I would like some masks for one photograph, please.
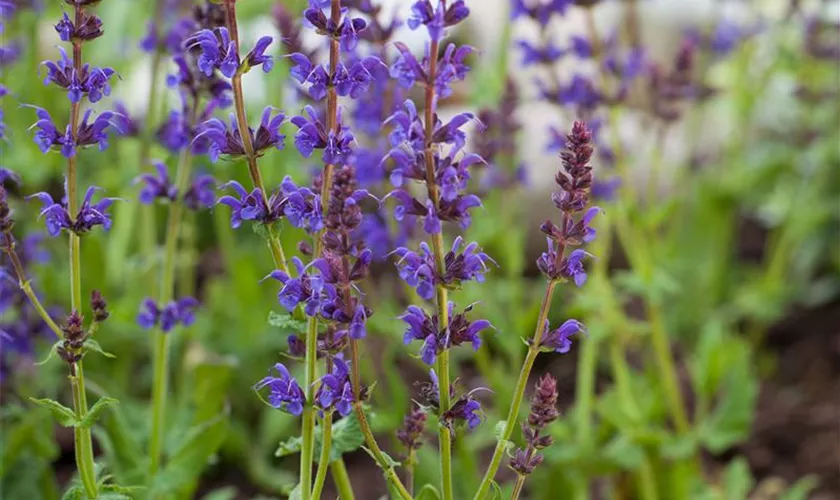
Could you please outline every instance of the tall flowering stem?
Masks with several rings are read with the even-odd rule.
[[[315,407],[308,404],[304,410],[302,422],[302,439],[300,481],[303,500],[310,498],[310,491],[312,468],[311,463],[314,455],[315,433]],[[308,316],[305,357],[304,361],[305,381],[308,402],[314,401],[317,373],[317,353],[318,319],[316,315]],[[328,136],[338,135],[338,97],[335,85],[328,85],[327,92],[326,126]],[[326,161],[322,171],[320,199],[322,209],[327,207],[332,184],[334,164],[330,161]],[[329,40],[329,75],[335,75],[340,56],[339,38],[331,36]],[[340,0],[331,0],[329,22],[334,26],[338,26],[341,19],[341,9]],[[324,228],[315,237],[313,254],[316,259],[323,254],[323,240]],[[351,361],[354,387],[358,387],[358,359],[354,357]],[[326,426],[331,426],[331,420],[324,419],[322,424],[326,434]],[[327,465],[322,463],[318,469],[325,469]],[[330,445],[322,443],[322,448]]]
[[[547,280],[534,334],[528,342],[529,346],[516,386],[512,402],[490,464],[473,500],[484,500],[500,465],[519,416],[519,412],[532,367],[539,353],[550,351],[565,353],[571,349],[571,336],[585,331],[584,326],[578,321],[570,319],[554,330],[550,330],[548,316],[556,284],[572,279],[577,286],[582,286],[588,279],[583,263],[590,254],[579,248],[569,251],[569,247],[582,245],[595,239],[595,230],[589,225],[600,210],[597,206],[587,208],[593,177],[589,162],[594,151],[592,133],[583,122],[575,122],[571,132],[565,136],[566,149],[561,153],[563,167],[555,179],[561,190],[552,194],[553,203],[562,213],[560,226],[547,219],[539,228],[547,235],[548,248],[537,261],[538,267]]]
[[[424,112],[425,142],[424,156],[426,169],[428,196],[436,210],[439,206],[440,197],[436,180],[435,157],[435,146],[433,142],[436,97],[434,84],[437,73],[437,56],[439,52],[439,41],[433,37],[430,46],[428,80],[425,90],[425,108]],[[439,428],[439,447],[441,458],[441,474],[444,500],[453,499],[451,460],[452,452],[452,436],[450,427],[442,425]],[[442,329],[447,329],[449,324],[448,311],[448,292],[442,283],[436,286],[436,299],[438,315]],[[432,246],[437,272],[442,275],[445,271],[443,240],[442,231],[431,235]],[[442,388],[450,386],[450,377],[449,354],[448,350],[444,350],[438,358],[437,370]],[[440,394],[440,414],[447,412],[451,405],[449,391],[443,390]]]
[[[233,91],[235,112],[238,129],[243,132],[240,134],[242,146],[249,172],[249,176],[254,187],[260,190],[264,202],[267,206],[269,201],[268,196],[257,161],[259,153],[255,150],[249,130],[244,101],[244,96],[241,79],[244,73],[241,65],[231,77],[231,83]],[[234,46],[236,55],[240,53],[240,47],[235,0],[224,0],[227,29]],[[267,223],[268,237],[268,243],[276,267],[288,273],[288,265],[278,236],[271,225]],[[248,61],[243,65],[247,67]]]
[[[188,192],[192,159],[190,148],[184,148],[181,152],[177,169],[175,185],[180,198],[172,201],[169,206],[164,255],[158,298],[158,304],[169,304],[173,299],[175,288],[175,266],[178,243],[181,231],[184,195]],[[161,328],[154,332],[154,371],[152,397],[153,419],[150,446],[150,471],[153,475],[159,467],[163,450],[165,425],[166,403],[168,394],[169,362],[169,335],[161,321]],[[192,125],[195,121],[195,107],[189,119]]]

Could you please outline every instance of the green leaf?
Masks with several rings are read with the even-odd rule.
[[[236,498],[238,491],[236,487],[230,486],[211,491],[203,496],[201,500],[233,500]]]
[[[389,455],[385,452],[381,451],[382,456],[384,457],[385,465],[389,468],[398,468],[401,464],[395,460]],[[376,457],[370,449],[365,446],[360,447],[366,452],[376,461]]]
[[[228,395],[228,389],[234,368],[234,363],[226,361],[212,362],[201,362],[194,368],[191,376],[192,380],[192,400],[195,408],[194,423],[202,422],[211,418],[223,411],[226,399]]]
[[[807,500],[810,492],[816,488],[819,482],[817,478],[813,476],[807,476],[799,480],[792,486],[778,497],[778,500]]]
[[[269,314],[268,322],[271,326],[298,333],[306,333],[307,329],[307,322],[296,319],[289,314],[283,314],[272,311]]]
[[[43,365],[50,361],[53,357],[57,356],[57,352],[58,348],[63,344],[63,340],[57,340],[51,347],[47,355],[43,360],[36,363],[37,367]]]
[[[749,466],[744,458],[740,457],[729,464],[724,473],[724,482],[725,498],[728,500],[742,500],[748,497],[748,492],[752,489],[754,482]]]
[[[352,452],[357,450],[365,443],[365,438],[355,413],[353,413],[333,424],[331,445],[330,448],[330,463],[341,458],[343,454]],[[321,436],[316,433],[316,451],[313,456],[318,456],[320,452],[321,442]]]
[[[119,404],[117,399],[109,397],[102,397],[89,409],[88,413],[79,424],[81,427],[90,428],[96,423],[102,413],[107,407]]]
[[[86,496],[85,492],[82,486],[78,484],[74,484],[66,490],[61,500],[84,500]]]
[[[491,495],[490,500],[501,500],[503,496],[501,486],[495,480],[491,480],[491,485],[492,491]]]
[[[629,470],[636,470],[640,468],[645,458],[645,453],[643,448],[634,442],[626,435],[619,435],[607,443],[603,451],[606,458],[620,467]]]
[[[209,420],[201,423],[190,429],[180,443],[172,453],[165,467],[153,481],[153,496],[166,492],[177,490],[195,480],[205,468],[207,463],[222,444],[227,433],[229,417],[225,412]]]
[[[414,496],[415,500],[441,500],[441,495],[437,488],[431,484],[425,484],[419,491],[415,497]]]
[[[74,411],[58,402],[48,398],[40,399],[30,398],[30,400],[42,407],[49,409],[58,422],[63,426],[68,427],[74,427],[78,423]]]
[[[130,498],[134,498],[132,496],[146,489],[145,487],[139,486],[119,486],[121,485],[110,483],[112,484],[106,484],[101,486],[100,491],[103,493],[121,494],[128,495]]]
[[[668,435],[663,441],[660,447],[660,453],[662,457],[671,460],[680,460],[689,458],[696,452],[698,444],[697,436],[693,433],[682,435]]]
[[[302,498],[301,489],[301,484],[297,483],[290,493],[289,492],[288,500],[299,500]]]
[[[92,338],[88,338],[85,342],[84,345],[87,350],[95,352],[104,356],[104,357],[112,359],[117,357],[111,353],[104,351],[98,342]]]
[[[283,457],[294,454],[300,452],[302,445],[302,438],[298,436],[287,439],[279,443],[277,450],[275,452],[275,457]]]
[[[352,452],[359,449],[364,444],[364,437],[357,417],[353,413],[333,424],[330,452],[330,462],[335,461],[341,458],[343,454]],[[300,452],[303,440],[299,437],[293,437],[280,443],[275,453],[275,457],[283,457]],[[315,429],[315,449],[313,455],[313,463],[319,459],[322,440],[322,430],[320,426]]]

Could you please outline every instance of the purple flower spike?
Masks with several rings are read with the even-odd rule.
[[[110,94],[109,78],[116,73],[113,69],[108,67],[100,68],[85,64],[78,72],[63,48],[59,47],[61,59],[56,62],[46,61],[42,63],[47,69],[47,75],[43,84],[52,83],[66,90],[68,97],[72,103],[77,103],[86,95],[92,104]]]
[[[457,0],[447,7],[443,1],[438,2],[436,7],[433,7],[430,0],[419,0],[412,5],[411,14],[407,21],[409,28],[415,30],[422,25],[426,25],[432,41],[438,41],[445,35],[445,28],[453,26],[459,23],[468,17],[469,11],[463,0]]]
[[[47,192],[41,192],[28,196],[27,199],[37,198],[43,203],[44,207],[40,213],[45,219],[48,234],[54,237],[59,235],[63,229],[82,236],[96,226],[101,225],[106,231],[110,229],[112,222],[107,211],[117,198],[104,198],[92,205],[92,195],[101,188],[92,186],[87,189],[84,199],[75,217],[71,218],[64,201],[60,204],[55,202]]]
[[[408,344],[415,340],[423,341],[421,348],[421,360],[430,365],[434,363],[438,354],[445,350],[469,342],[476,350],[482,342],[479,336],[480,331],[493,327],[488,320],[469,321],[465,315],[472,310],[472,306],[468,306],[463,312],[453,315],[454,304],[450,301],[449,308],[450,323],[448,329],[441,329],[437,315],[430,316],[422,309],[416,306],[409,306],[406,312],[399,318],[409,326],[404,334],[404,343]]]
[[[280,377],[267,376],[254,385],[254,390],[258,391],[265,387],[269,387],[270,391],[268,401],[274,408],[282,410],[295,416],[299,416],[303,412],[303,408],[306,400],[304,392],[302,389],[283,364],[277,363],[274,367]]]
[[[211,208],[215,203],[215,190],[216,182],[214,178],[208,175],[197,175],[193,180],[189,188],[184,195],[183,200],[184,204],[190,209],[196,211],[205,208]]]
[[[168,303],[162,307],[156,303],[152,298],[146,298],[141,304],[141,308],[137,318],[138,325],[145,329],[150,329],[159,325],[163,333],[167,333],[180,324],[185,327],[192,325],[195,321],[195,310],[199,304],[195,298],[189,297],[185,297]]]
[[[541,341],[540,346],[546,349],[552,350],[561,354],[567,353],[571,349],[572,343],[570,337],[579,333],[586,333],[586,328],[582,323],[573,319],[565,321],[559,328],[549,331],[549,323],[547,319],[544,328],[544,333]]]

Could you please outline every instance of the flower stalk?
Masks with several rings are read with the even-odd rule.
[[[169,368],[169,334],[161,328],[155,330],[154,337],[153,359],[154,364],[152,398],[152,432],[150,440],[150,472],[153,476],[158,470],[162,458],[168,390]],[[175,284],[175,265],[183,215],[183,200],[179,198],[169,204],[169,211],[166,234],[166,240],[158,300],[158,304],[168,304],[174,298]],[[183,197],[189,185],[192,155],[189,148],[184,148],[181,153],[176,174],[176,184],[179,196]],[[190,116],[190,124],[195,123],[195,107]]]

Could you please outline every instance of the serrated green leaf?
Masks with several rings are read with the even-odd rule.
[[[441,500],[441,495],[437,488],[431,484],[425,484],[419,491],[415,497],[415,500]]]
[[[117,399],[109,397],[102,397],[90,408],[88,413],[79,424],[81,427],[90,428],[95,424],[104,410],[110,406],[120,404]]]
[[[58,402],[48,398],[40,399],[30,398],[30,400],[42,407],[49,409],[60,425],[67,427],[73,427],[78,423],[74,411]]]
[[[494,434],[498,442],[505,439],[505,433],[507,426],[507,420],[502,420],[497,423],[494,428]]]
[[[103,350],[100,344],[94,338],[89,338],[85,341],[84,345],[87,350],[95,352],[102,355],[107,358],[112,359],[116,357],[116,356],[108,352]]]
[[[269,314],[268,322],[271,326],[298,333],[304,334],[307,330],[307,322],[293,318],[290,314],[283,314],[272,311]]]

